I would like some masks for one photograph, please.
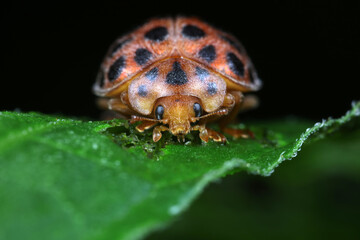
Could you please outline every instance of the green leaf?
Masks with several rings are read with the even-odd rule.
[[[179,144],[170,134],[165,134],[158,143],[152,143],[150,130],[140,134],[124,120],[116,120],[105,122],[90,122],[33,113],[0,112],[0,239],[139,239],[155,229],[165,226],[177,215],[185,210],[202,191],[207,184],[226,175],[243,170],[268,177],[282,161],[295,157],[303,144],[326,136],[344,125],[357,125],[360,112],[360,103],[356,103],[347,114],[340,118],[326,120],[311,127],[311,123],[292,118],[262,122],[256,122],[247,124],[255,134],[255,139],[230,140],[224,145],[212,142],[203,145],[195,134],[187,136],[188,142]],[[242,124],[234,127],[244,127]]]
[[[165,239],[224,239],[228,240],[249,239],[359,239],[360,191],[360,146],[360,129],[345,127],[323,140],[304,146],[296,160],[282,164],[270,178],[264,178],[258,175],[242,174],[237,174],[227,177],[217,184],[212,184],[191,206],[177,221],[164,231],[151,234],[148,239],[160,240]]]

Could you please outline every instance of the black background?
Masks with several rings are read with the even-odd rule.
[[[261,118],[278,117],[285,115],[296,115],[318,120],[330,116],[336,117],[344,113],[350,106],[351,101],[360,99],[357,85],[359,81],[359,7],[357,2],[352,3],[343,1],[236,1],[201,2],[189,1],[148,1],[144,3],[137,1],[119,1],[100,1],[96,3],[69,4],[52,1],[46,4],[27,3],[23,2],[11,3],[2,8],[1,53],[2,60],[0,110],[11,110],[34,111],[97,118],[100,112],[95,105],[95,98],[91,90],[99,65],[110,44],[119,36],[142,24],[148,19],[155,16],[195,15],[223,30],[233,33],[244,45],[253,61],[264,84],[263,88],[258,94],[261,100],[261,106],[250,114],[251,117]]]

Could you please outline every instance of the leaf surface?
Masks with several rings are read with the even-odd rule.
[[[165,134],[157,144],[151,141],[151,130],[140,134],[124,120],[115,120],[107,122],[95,121],[83,121],[34,113],[0,112],[0,239],[139,239],[151,231],[164,226],[180,213],[185,210],[210,182],[226,175],[241,171],[268,176],[282,161],[295,157],[303,144],[321,138],[343,126],[356,123],[360,112],[360,103],[354,103],[352,109],[341,118],[324,120],[320,123],[313,124],[293,118],[248,124],[255,135],[255,139],[230,140],[226,145],[212,142],[203,145],[196,135],[189,135],[185,144],[177,143],[170,134]]]

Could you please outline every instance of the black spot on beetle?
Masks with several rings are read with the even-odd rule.
[[[152,57],[152,53],[148,50],[144,48],[140,48],[136,50],[134,59],[137,64],[139,65],[143,65],[147,63],[150,59]]]
[[[224,35],[220,35],[220,37],[226,41],[239,51],[241,53],[245,52],[244,51],[243,47],[236,41],[229,37]]]
[[[165,40],[165,39],[168,34],[168,30],[164,27],[160,26],[161,27],[156,27],[152,29],[145,33],[145,38],[150,40],[159,42]]]
[[[111,51],[110,56],[112,56],[127,43],[131,41],[131,38],[127,38],[129,39],[126,39],[118,43],[113,47]]]
[[[211,96],[217,93],[217,84],[213,82],[209,82],[207,87],[207,91]]]
[[[138,95],[142,97],[148,96],[146,95],[148,94],[147,87],[145,85],[140,85],[138,89]]]
[[[204,47],[198,52],[198,53],[200,57],[201,58],[207,62],[210,63],[215,60],[216,56],[216,51],[214,46],[212,45],[208,45]]]
[[[184,26],[182,30],[182,34],[183,36],[192,40],[200,39],[201,38],[205,36],[205,32],[203,30],[196,26],[188,24],[189,25]]]
[[[233,53],[231,52],[230,51],[227,55],[227,62],[231,70],[237,75],[241,77],[245,76],[244,75],[244,71],[245,71],[243,62]]]
[[[172,85],[182,85],[188,82],[188,80],[186,74],[182,68],[179,62],[174,62],[172,69],[167,75],[166,78],[166,83]]]
[[[195,72],[195,73],[200,80],[203,81],[209,76],[209,74],[208,70],[205,69],[200,67],[196,67]]]
[[[122,56],[118,58],[111,66],[108,73],[108,78],[110,82],[112,82],[118,78],[121,74],[123,69],[124,69],[125,65],[125,60],[124,56]]]
[[[154,68],[153,68],[145,74],[145,77],[151,81],[157,80],[156,79],[158,76],[158,68],[156,67]]]

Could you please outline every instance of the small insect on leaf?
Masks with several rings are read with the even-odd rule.
[[[94,93],[107,99],[109,109],[116,111],[133,123],[138,120],[144,122],[136,128],[141,132],[153,128],[153,138],[155,142],[160,140],[164,131],[168,131],[181,142],[185,142],[186,136],[192,131],[198,131],[201,140],[207,142],[211,139],[218,142],[226,143],[225,133],[235,138],[248,138],[253,133],[230,129],[227,125],[233,121],[245,100],[244,93],[259,90],[261,82],[251,61],[239,41],[234,37],[215,28],[203,21],[192,17],[178,17],[172,18],[153,19],[134,31],[129,35],[119,38],[111,47],[101,66],[99,76],[94,86]],[[207,126],[216,119],[219,123],[220,131],[211,129]],[[121,100],[117,99],[121,94]]]

